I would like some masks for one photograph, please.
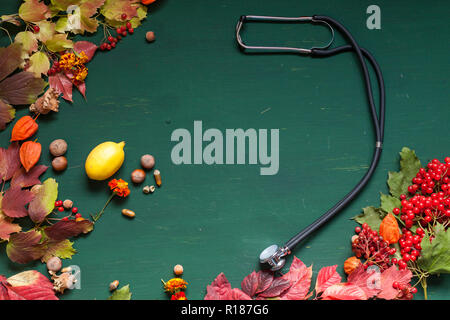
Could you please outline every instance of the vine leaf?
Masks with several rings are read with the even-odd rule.
[[[41,187],[37,191],[34,198],[30,203],[28,209],[28,213],[32,221],[36,223],[40,223],[44,220],[47,215],[51,213],[54,208],[54,205],[58,195],[58,183],[52,178],[48,178],[50,179],[45,180]]]
[[[16,233],[11,235],[8,243],[6,247],[6,251],[9,258],[14,262],[24,264],[41,258],[44,254],[46,249],[44,244],[40,242],[42,235],[38,232],[34,230],[31,230],[27,232],[22,232]]]
[[[435,235],[434,239],[430,240],[430,236],[427,233],[422,240],[421,244],[422,248],[421,255],[418,260],[418,264],[420,268],[432,274],[450,273],[450,233],[448,230],[446,231],[443,225],[438,223],[435,227],[434,230]]]
[[[374,230],[378,231],[383,218],[385,217],[386,213],[383,209],[379,208],[376,208],[372,206],[368,206],[370,207],[363,208],[363,213],[352,218],[353,219],[360,224],[362,224],[367,223],[369,227],[373,230]]]
[[[308,292],[310,288],[311,283],[312,271],[312,266],[308,267],[304,264],[301,260],[294,256],[293,261],[288,272],[282,276],[282,278],[289,281],[290,286],[284,291],[279,294],[280,299],[285,300],[305,300],[309,298]]]
[[[396,198],[392,196],[381,193],[380,199],[381,201],[381,209],[388,213],[392,213],[393,209],[395,208],[399,208],[401,207],[401,203],[400,199]]]
[[[4,194],[2,200],[2,212],[7,216],[13,218],[17,218],[24,217],[28,215],[28,211],[25,207],[29,202],[33,200],[34,194],[27,190],[22,190],[21,187],[15,186],[9,188]]]

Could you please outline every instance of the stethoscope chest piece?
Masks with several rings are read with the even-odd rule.
[[[277,244],[276,246],[275,244],[268,247],[262,251],[259,257],[260,262],[262,265],[266,265],[270,266],[270,271],[275,271],[279,270],[283,268],[285,264],[285,260],[283,257],[289,254],[289,250],[285,248],[280,248]]]

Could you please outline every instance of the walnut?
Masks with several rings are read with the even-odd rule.
[[[58,112],[59,110],[59,101],[58,99],[60,94],[56,92],[53,88],[49,88],[41,97],[36,100],[36,102],[31,105],[29,109],[30,111],[35,113],[46,114],[50,112],[51,111]]]

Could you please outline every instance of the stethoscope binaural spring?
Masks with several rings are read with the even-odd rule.
[[[307,55],[314,57],[329,57],[341,53],[351,51],[355,52],[362,69],[367,97],[375,134],[375,147],[371,163],[367,171],[358,184],[337,203],[325,213],[310,225],[293,237],[282,246],[275,245],[271,245],[261,252],[259,259],[261,264],[268,265],[272,271],[280,270],[285,264],[284,257],[292,252],[294,247],[327,222],[345,207],[348,203],[352,201],[368,182],[372,176],[378,164],[381,154],[384,135],[385,111],[385,91],[384,82],[381,70],[377,62],[370,52],[365,49],[360,47],[348,30],[336,20],[327,16],[316,15],[309,17],[280,17],[247,15],[241,17],[236,27],[236,38],[240,48],[245,52],[286,53],[293,53]],[[244,43],[240,35],[245,23],[252,22],[292,22],[321,24],[326,26],[330,29],[332,36],[331,41],[326,45],[322,47],[313,47],[309,49],[304,48],[265,46],[251,46]],[[378,85],[379,95],[379,116],[376,110],[371,81],[365,59],[367,59],[375,72]],[[350,44],[334,48],[329,48],[334,40],[334,28],[335,28],[348,40]]]

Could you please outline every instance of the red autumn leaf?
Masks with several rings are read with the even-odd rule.
[[[229,295],[228,300],[252,300],[251,297],[239,289],[238,288],[234,288],[230,291]]]
[[[347,277],[347,283],[357,286],[363,290],[368,298],[375,296],[379,293],[380,289],[380,273],[375,270],[377,269],[368,268],[370,269],[365,270],[363,265],[361,264]]]
[[[17,170],[13,177],[11,181],[11,186],[18,186],[22,188],[30,187],[35,185],[37,184],[41,184],[41,181],[39,180],[39,176],[43,174],[48,168],[47,166],[43,165],[39,165],[35,166],[27,172],[26,172],[24,168],[19,168],[21,169]]]
[[[285,300],[303,300],[309,297],[308,293],[311,283],[312,271],[312,267],[307,267],[301,260],[296,257],[295,256],[290,268],[289,272],[283,275],[283,278],[290,282],[290,288],[284,292],[280,295],[280,299]]]
[[[259,278],[258,282],[259,280],[258,286],[255,293],[257,294],[264,291],[270,287],[274,279],[274,276],[272,272],[266,270],[262,270],[257,273]]]
[[[341,281],[341,276],[336,272],[337,265],[333,265],[335,266],[330,266],[322,268],[319,272],[317,276],[316,283],[315,287],[316,293],[320,293],[326,290],[329,286],[340,283]]]
[[[4,102],[13,105],[22,105],[31,104],[35,102],[37,98],[43,91],[47,83],[41,78],[36,78],[33,72],[24,71],[15,74],[7,78],[0,83],[0,98],[4,100]]]
[[[397,289],[393,288],[393,283],[396,282],[401,285],[406,285],[410,283],[412,276],[410,269],[398,270],[395,264],[381,273],[381,290],[377,297],[377,298],[389,300],[396,298],[399,292]]]
[[[7,254],[10,259],[14,262],[23,264],[39,259],[44,255],[45,251],[45,245],[40,243],[39,243],[42,237],[41,233],[31,230],[27,232],[22,232],[11,235],[8,243],[6,249]]]
[[[0,148],[0,178],[5,181],[8,181],[21,166],[20,162],[19,151],[20,150],[18,142],[14,142],[9,145],[8,149]]]
[[[8,217],[3,214],[1,210],[2,195],[0,192],[0,239],[5,240],[9,240],[10,236],[10,234],[18,232],[22,231],[20,225],[12,223],[13,219]]]
[[[342,284],[336,284],[329,287],[323,292],[322,297],[323,300],[367,300],[367,297],[363,290],[357,286],[349,284],[345,284],[341,283]]]
[[[79,91],[83,96],[86,100],[86,86],[85,82],[83,82],[81,83],[76,86]]]
[[[15,275],[7,279],[0,275],[0,300],[58,300],[53,289],[52,283],[43,275],[37,271],[33,270],[29,270]]]
[[[4,103],[0,98],[0,130],[2,130],[6,128],[6,124],[10,122],[14,119],[15,115],[15,110],[11,105]]]
[[[7,47],[0,48],[0,81],[4,79],[13,72],[21,65],[22,61],[21,55],[22,53],[22,46],[18,43],[14,43]]]
[[[17,186],[10,187],[4,194],[2,201],[2,209],[3,213],[9,217],[15,218],[24,217],[28,215],[28,211],[25,207],[34,197],[33,193],[27,190],[23,190]]]
[[[241,287],[243,292],[247,294],[248,296],[252,297],[255,295],[259,285],[260,278],[258,274],[254,270],[253,272],[245,277],[241,283]]]
[[[225,273],[220,273],[216,278],[211,284],[207,286],[207,293],[205,297],[204,296],[204,300],[228,300],[228,298],[232,289],[230,284],[224,274]]]
[[[289,288],[290,288],[291,284],[289,280],[288,280],[283,277],[278,277],[273,280],[269,288],[262,292],[257,296],[260,298],[271,298],[280,296],[283,292]]]
[[[66,221],[60,221],[44,229],[45,234],[50,238],[54,240],[62,240],[77,236],[82,233],[84,234],[88,233],[93,230],[93,223],[88,220],[79,221],[71,220]]]
[[[89,59],[88,61],[90,61],[93,57],[95,53],[98,48],[98,46],[91,42],[87,41],[79,41],[75,43],[74,44],[73,50],[77,53],[80,54],[83,50]]]
[[[48,77],[49,84],[51,88],[53,88],[57,92],[61,94],[63,94],[63,98],[68,101],[73,102],[72,97],[73,84],[72,83],[63,73],[58,73],[55,75],[51,75],[53,76]]]

